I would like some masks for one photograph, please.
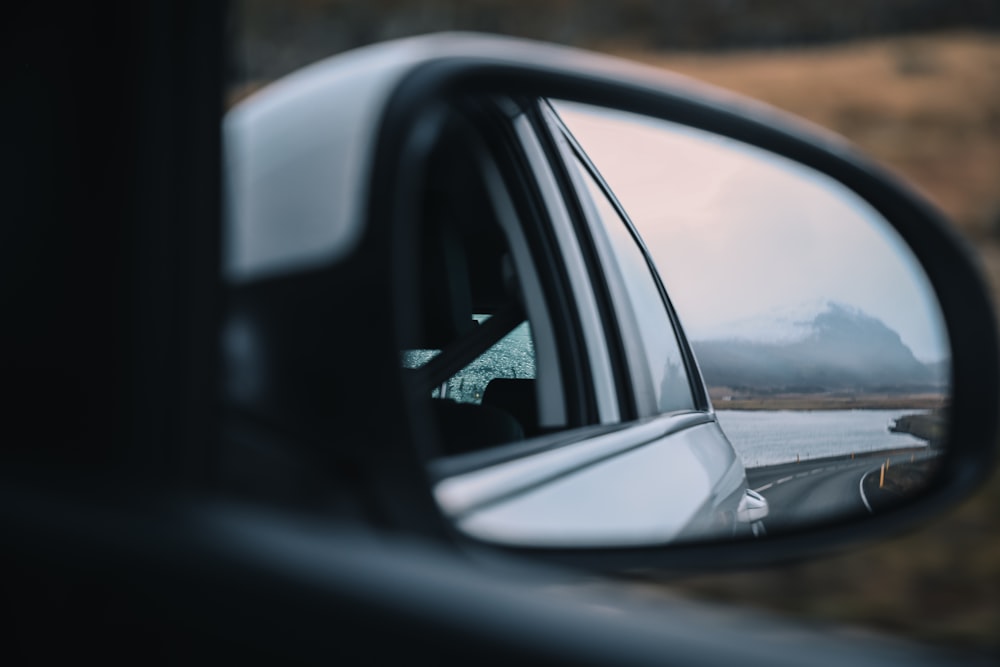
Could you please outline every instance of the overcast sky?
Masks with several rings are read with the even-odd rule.
[[[650,250],[690,339],[718,336],[731,323],[825,298],[857,307],[894,329],[920,360],[935,361],[950,356],[939,310],[924,273],[901,239],[882,217],[856,195],[827,176],[754,147],[689,128],[639,116],[561,103],[556,108],[630,215]]]

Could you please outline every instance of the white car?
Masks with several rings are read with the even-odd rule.
[[[433,72],[450,54],[471,53],[502,59],[520,50],[528,60],[572,57],[552,48],[483,38],[441,37],[378,46],[314,65],[249,98],[230,112],[225,124],[230,205],[226,273],[235,288],[227,339],[228,364],[237,374],[261,374],[271,378],[258,395],[247,381],[233,382],[233,401],[243,410],[283,420],[284,401],[306,389],[284,386],[284,350],[308,349],[293,341],[304,331],[331,337],[354,320],[328,297],[294,312],[285,311],[291,295],[336,292],[329,268],[350,257],[381,224],[374,218],[380,205],[394,206],[385,219],[400,239],[383,277],[398,281],[382,299],[368,284],[352,283],[377,302],[405,314],[395,334],[414,411],[422,411],[433,429],[418,436],[441,507],[463,533],[479,539],[535,547],[636,546],[750,533],[767,512],[767,500],[748,489],[743,464],[717,422],[692,351],[648,251],[619,202],[548,100],[517,95],[455,95],[434,104],[424,121],[407,116],[404,131],[421,133],[403,140],[386,165],[378,162],[386,130],[378,125],[408,93],[423,95],[422,71]],[[246,346],[253,329],[267,330],[269,342]],[[328,419],[342,408],[331,404],[320,409]],[[345,350],[332,343],[330,364]],[[306,378],[298,371],[288,381],[299,383]],[[327,363],[315,356],[307,362],[322,367]]]

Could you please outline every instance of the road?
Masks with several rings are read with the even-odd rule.
[[[910,450],[896,450],[890,454],[879,453],[820,459],[746,470],[749,486],[767,499],[770,507],[768,518],[763,522],[766,529],[871,512],[871,508],[861,489],[862,478],[869,473],[879,474],[880,467],[888,458],[890,466],[906,462],[923,460],[936,454],[924,447]]]

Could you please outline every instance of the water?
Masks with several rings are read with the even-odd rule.
[[[747,467],[755,467],[796,461],[796,456],[801,460],[906,447],[926,446],[926,442],[909,435],[888,432],[888,426],[900,416],[924,412],[920,410],[827,410],[805,411],[746,411],[720,410],[715,412],[724,431]]]

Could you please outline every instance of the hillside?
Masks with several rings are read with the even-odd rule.
[[[708,385],[790,392],[817,392],[837,390],[892,391],[926,391],[941,388],[947,379],[915,358],[898,334],[878,319],[850,306],[829,300],[797,308],[791,317],[770,313],[747,321],[734,323],[725,337],[691,342]]]

